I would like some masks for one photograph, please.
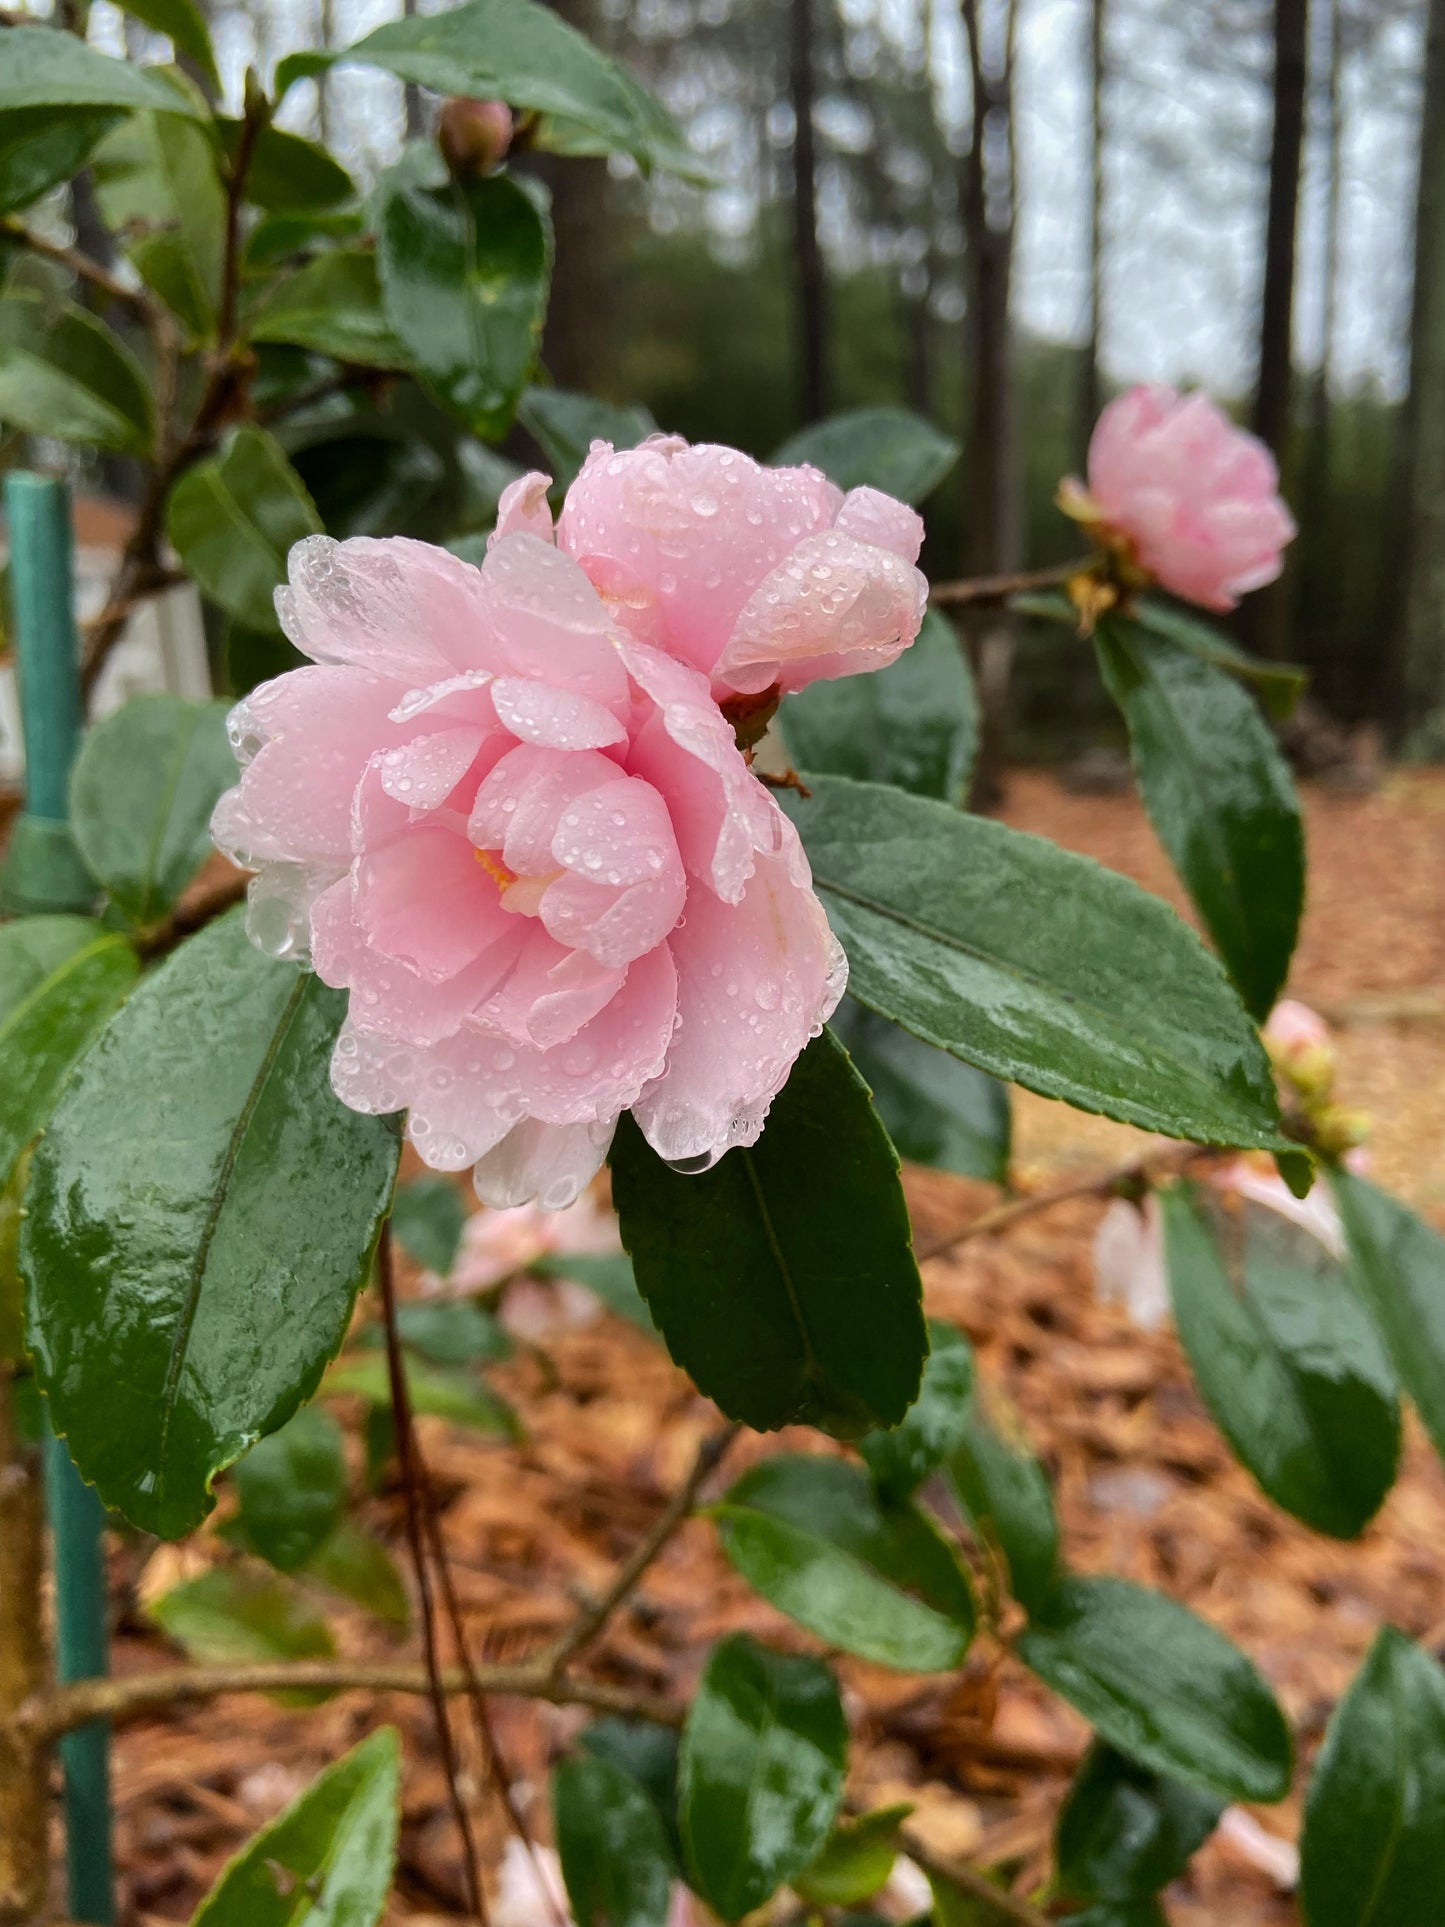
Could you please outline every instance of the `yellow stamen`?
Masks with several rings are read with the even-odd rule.
[[[517,881],[517,876],[501,859],[497,852],[479,848],[474,850],[474,858],[496,882],[501,890],[506,890]]]

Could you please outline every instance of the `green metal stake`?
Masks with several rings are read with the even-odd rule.
[[[7,911],[88,910],[94,905],[95,888],[77,854],[68,829],[68,784],[83,722],[73,595],[72,532],[68,492],[61,482],[22,471],[6,475],[5,497],[10,539],[10,574],[26,757],[26,810],[16,823],[0,889],[0,906]],[[107,1671],[106,1596],[103,1543],[104,1511],[97,1493],[82,1481],[64,1444],[52,1435],[46,1445],[46,1482],[56,1587],[57,1674],[64,1683]],[[95,1722],[62,1740],[70,1916],[76,1921],[112,1927],[114,1907],[108,1723]]]

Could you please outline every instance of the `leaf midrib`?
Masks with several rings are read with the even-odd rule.
[[[199,1306],[211,1249],[227,1199],[228,1187],[245,1139],[269,1078],[306,996],[311,979],[301,972],[294,990],[290,993],[230,1134],[189,1271],[187,1287],[170,1350],[161,1397],[162,1415],[157,1457],[158,1497],[165,1495],[168,1441],[178,1399],[179,1387]]]

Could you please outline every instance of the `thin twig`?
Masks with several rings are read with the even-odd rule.
[[[621,1567],[604,1594],[577,1617],[556,1642],[546,1660],[551,1677],[560,1681],[570,1660],[598,1636],[693,1509],[702,1486],[721,1461],[742,1427],[737,1423],[731,1423],[702,1440],[692,1468],[650,1530]]]
[[[967,1224],[921,1248],[916,1254],[919,1263],[926,1262],[974,1239],[997,1235],[1020,1221],[1055,1206],[1080,1199],[1115,1195],[1131,1186],[1182,1170],[1197,1159],[1214,1155],[1207,1148],[1192,1143],[1173,1145],[1165,1149],[1147,1152],[1105,1172],[1065,1182],[1048,1190],[1005,1202],[973,1218]]]
[[[475,1834],[459,1782],[459,1765],[437,1647],[433,1597],[427,1565],[423,1518],[423,1500],[405,1366],[398,1330],[390,1223],[382,1225],[377,1262],[397,1456],[402,1476],[406,1530],[417,1584],[424,1654],[437,1737],[452,1809],[463,1844],[463,1863],[469,1911],[486,1926],[488,1915]]]
[[[930,585],[929,600],[932,606],[960,606],[1002,603],[1019,594],[1061,586],[1086,565],[1081,559],[1032,571],[942,582]]]
[[[242,901],[251,878],[247,873],[235,871],[204,891],[182,900],[168,917],[140,932],[136,939],[136,948],[143,961],[150,961],[168,954],[184,940]]]
[[[52,241],[18,220],[0,220],[0,234],[61,266],[105,293],[108,298],[129,308],[148,323],[152,323],[158,305],[145,289],[123,282],[90,256],[73,247]]]
[[[230,1693],[336,1691],[396,1692],[424,1697],[433,1693],[433,1680],[424,1666],[404,1662],[371,1664],[341,1659],[289,1661],[239,1666],[177,1666],[80,1681],[38,1692],[7,1722],[0,1722],[0,1734],[15,1733],[34,1746],[44,1746],[101,1717],[121,1723],[176,1705],[201,1703]],[[570,1676],[557,1681],[543,1665],[485,1665],[474,1669],[484,1690],[493,1694],[589,1708],[595,1711],[680,1727],[687,1708],[661,1696]],[[461,1666],[442,1667],[439,1682],[448,1698],[467,1693],[470,1684]]]
[[[1055,1927],[1050,1918],[1026,1900],[1014,1895],[994,1882],[986,1873],[966,1862],[934,1853],[920,1842],[904,1822],[898,1831],[898,1836],[908,1856],[927,1874],[952,1884],[999,1918],[1015,1923],[1017,1927]]]

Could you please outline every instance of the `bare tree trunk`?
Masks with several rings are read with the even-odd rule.
[[[0,1717],[12,1713],[46,1683],[47,1665],[41,1618],[44,1541],[40,1454],[20,1441],[13,1405],[13,1366],[0,1357]],[[0,1737],[0,1927],[18,1927],[38,1919],[48,1888],[47,1779],[44,1763],[27,1747],[15,1746]]]
[[[423,107],[420,87],[414,83],[406,83],[404,91],[405,134],[408,141],[421,138],[425,130]],[[403,18],[411,19],[417,16],[417,0],[403,0]]]
[[[1337,315],[1344,126],[1341,82],[1344,44],[1342,0],[1316,0],[1328,8],[1328,51],[1323,93],[1326,124],[1324,204],[1324,244],[1321,268],[1321,337],[1319,358],[1310,380],[1307,401],[1307,460],[1301,488],[1300,518],[1306,552],[1324,553],[1332,478],[1332,374]],[[1323,651],[1326,684],[1336,679],[1339,666],[1338,645],[1343,629],[1332,609]],[[1321,692],[1327,702],[1331,693],[1327,686]]]
[[[966,551],[970,571],[981,576],[1016,572],[1022,556],[1015,434],[1010,302],[1016,195],[1012,87],[1016,0],[1006,0],[985,18],[980,0],[962,0],[973,93],[973,126],[964,169],[963,206],[968,254],[967,348],[971,384]],[[982,612],[968,634],[980,702],[981,730],[972,801],[975,807],[989,807],[1002,795],[1014,633],[1007,611]]]
[[[1430,0],[1426,45],[1424,99],[1416,221],[1414,286],[1411,318],[1409,391],[1401,414],[1400,483],[1387,510],[1394,521],[1402,501],[1406,504],[1406,545],[1401,618],[1393,626],[1391,659],[1386,674],[1388,718],[1397,741],[1445,700],[1445,0]]]
[[[1297,223],[1306,99],[1308,0],[1276,0],[1273,134],[1271,147],[1258,372],[1254,410],[1254,430],[1279,459],[1283,456],[1289,427],[1292,378],[1292,337]]]
[[[794,118],[793,165],[793,207],[797,313],[799,408],[804,422],[817,421],[825,412],[830,385],[827,352],[825,271],[818,232],[816,183],[815,80],[811,0],[789,0],[789,86]]]
[[[1293,310],[1298,209],[1306,103],[1308,0],[1275,0],[1274,100],[1258,366],[1253,427],[1284,469],[1291,416]],[[1251,643],[1260,654],[1278,658],[1286,653],[1292,595],[1292,568],[1285,577],[1253,597],[1245,608],[1243,623]]]
[[[1080,376],[1075,446],[1080,475],[1084,472],[1089,441],[1102,404],[1100,357],[1103,285],[1104,159],[1104,103],[1107,0],[1093,0],[1090,9],[1090,112],[1088,162],[1091,196],[1085,348]]]

